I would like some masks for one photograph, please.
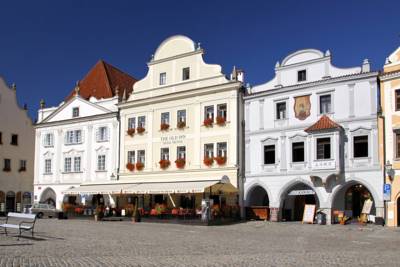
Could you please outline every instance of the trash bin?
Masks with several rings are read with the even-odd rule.
[[[317,215],[317,224],[322,225],[326,225],[326,214],[325,214],[322,212],[318,212]]]

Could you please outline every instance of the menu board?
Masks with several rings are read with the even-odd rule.
[[[363,214],[370,214],[373,202],[372,200],[368,199],[364,201],[364,203],[362,211]]]
[[[302,218],[302,223],[309,223],[313,224],[314,222],[315,208],[317,207],[314,205],[306,204],[304,208],[303,219]]]

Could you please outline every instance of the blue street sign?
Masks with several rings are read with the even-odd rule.
[[[383,195],[384,199],[384,200],[389,201],[391,200],[391,185],[389,184],[384,184],[383,192],[384,196]]]

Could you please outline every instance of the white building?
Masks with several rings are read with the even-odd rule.
[[[113,180],[117,180],[118,168],[119,126],[117,105],[123,96],[130,93],[135,79],[103,61],[99,61],[90,71],[87,75],[63,102],[57,107],[45,108],[42,101],[41,108],[38,112],[38,121],[36,125],[35,161],[35,173],[34,188],[35,202],[45,202],[54,204],[57,208],[61,208],[63,202],[72,205],[82,202],[99,201],[91,199],[80,199],[76,196],[65,197],[64,191],[78,187],[83,183],[108,183]]]
[[[305,49],[291,54],[275,66],[275,77],[269,82],[251,88],[245,98],[245,161],[246,179],[244,189],[245,204],[250,215],[255,210],[254,206],[269,206],[271,220],[301,220],[305,204],[314,204],[326,214],[329,224],[331,216],[343,211],[347,216],[354,218],[360,215],[365,199],[370,198],[375,202],[370,213],[383,218],[383,176],[379,161],[377,119],[377,72],[371,72],[368,60],[364,60],[361,67],[343,69],[332,66],[330,52],[323,53],[313,49]]]
[[[22,109],[18,104],[16,94],[16,88],[14,84],[10,89],[0,77],[0,165],[0,214],[7,212],[22,212],[24,205],[31,204],[33,189],[34,151],[34,130],[32,122],[27,113],[26,107]]]

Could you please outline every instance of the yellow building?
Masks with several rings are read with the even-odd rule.
[[[380,134],[380,145],[382,162],[385,162],[385,183],[391,185],[391,193],[387,200],[386,221],[388,226],[400,226],[400,46],[386,60],[383,71],[380,76],[381,86],[381,98],[382,116],[379,122]]]

